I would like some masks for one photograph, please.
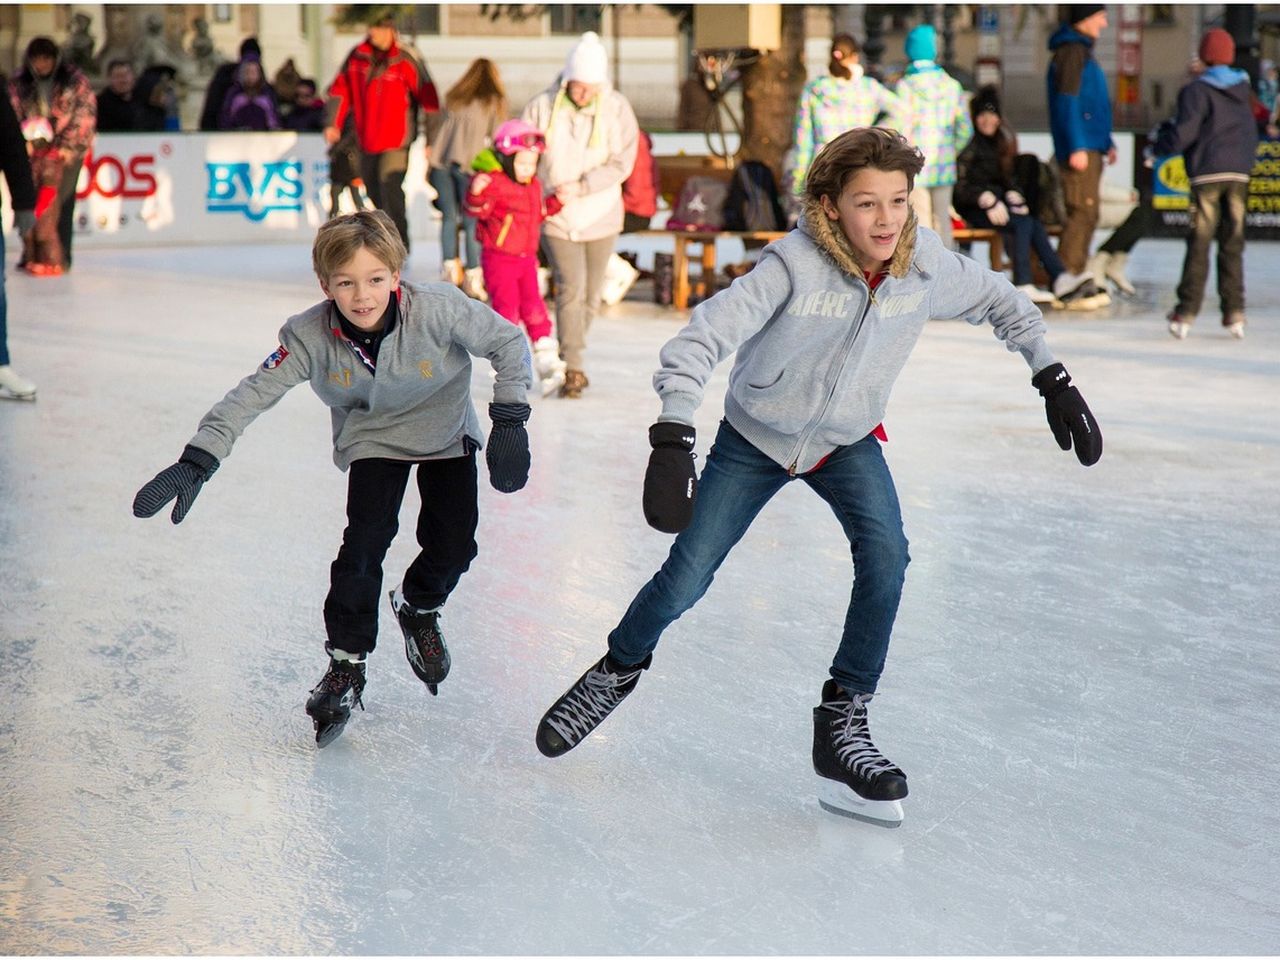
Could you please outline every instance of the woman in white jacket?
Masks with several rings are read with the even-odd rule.
[[[624,96],[610,85],[607,52],[596,33],[586,32],[569,53],[560,79],[525,106],[522,117],[546,133],[546,149],[540,160],[538,178],[563,201],[563,209],[544,223],[543,242],[554,273],[556,316],[561,355],[567,366],[560,396],[578,398],[588,383],[584,370],[585,335],[600,306],[607,266],[624,219],[621,185],[634,167],[639,131],[633,109]]]

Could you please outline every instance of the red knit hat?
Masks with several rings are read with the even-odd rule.
[[[1199,49],[1199,58],[1208,65],[1221,64],[1230,65],[1235,61],[1236,47],[1233,37],[1225,30],[1220,28],[1214,28],[1207,31],[1202,38]]]

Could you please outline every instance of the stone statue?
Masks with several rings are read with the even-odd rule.
[[[68,38],[62,49],[64,61],[72,64],[91,77],[96,77],[100,72],[100,65],[93,55],[96,41],[90,32],[91,17],[78,11],[73,17]]]
[[[189,52],[195,63],[197,75],[204,77],[211,76],[226,59],[215,47],[207,20],[202,17],[197,17],[193,22],[192,26],[194,31],[190,44]]]
[[[188,61],[187,55],[180,49],[175,50],[166,38],[164,17],[155,13],[150,13],[145,17],[143,35],[136,41],[132,50],[132,59],[139,74],[149,66],[168,65],[181,71]]]

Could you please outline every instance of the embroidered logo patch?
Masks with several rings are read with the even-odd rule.
[[[421,361],[419,365],[422,378],[427,379],[433,378],[433,372],[432,361],[428,360],[424,361]]]
[[[264,361],[262,365],[263,369],[268,370],[275,369],[288,357],[289,352],[283,345],[279,345],[277,350],[270,354]]]

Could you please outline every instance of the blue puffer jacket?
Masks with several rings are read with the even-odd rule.
[[[1065,164],[1072,152],[1082,149],[1106,152],[1113,147],[1111,106],[1104,73],[1092,54],[1093,40],[1064,23],[1051,37],[1048,45],[1053,54],[1047,75],[1047,88],[1050,122],[1055,155],[1060,164]]]
[[[1259,136],[1250,103],[1251,88],[1247,72],[1223,65],[1210,67],[1200,78],[1187,84],[1179,93],[1175,117],[1161,126],[1155,149],[1160,156],[1182,153],[1188,176],[1193,184],[1221,180],[1246,181],[1254,164]]]

